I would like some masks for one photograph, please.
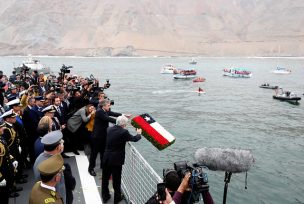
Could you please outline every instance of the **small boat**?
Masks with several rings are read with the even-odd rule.
[[[188,69],[190,70],[177,70],[173,76],[174,79],[192,79],[196,77],[196,71],[192,69]]]
[[[291,70],[283,67],[277,67],[276,69],[271,71],[272,73],[279,74],[290,74],[291,72]]]
[[[230,69],[224,69],[223,71],[223,75],[226,76],[237,78],[250,78],[252,75],[251,71],[248,70],[244,68],[232,68]]]
[[[160,73],[163,74],[173,74],[176,69],[172,64],[168,64],[166,65],[161,69]]]
[[[295,93],[288,91],[283,91],[283,89],[281,88],[277,89],[276,88],[276,93],[277,94],[273,95],[273,98],[278,100],[291,102],[298,103],[299,100],[301,100],[301,97],[298,97]]]
[[[193,57],[189,62],[189,64],[193,64],[193,65],[197,64],[197,62]]]
[[[29,73],[33,71],[42,72],[45,74],[49,74],[50,72],[50,68],[43,64],[38,60],[37,59],[33,59],[31,55],[29,55],[27,59],[23,61],[21,65],[18,66],[20,67],[15,67],[14,69],[18,75],[19,74],[24,70],[27,68]]]
[[[199,82],[204,82],[206,79],[202,77],[198,77],[194,79],[193,80],[194,83]]]
[[[280,87],[278,86],[270,86],[270,84],[266,83],[263,84],[259,86],[260,88],[271,89],[277,89]]]

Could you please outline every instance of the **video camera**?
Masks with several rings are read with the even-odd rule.
[[[21,68],[21,73],[25,73],[29,71],[30,69],[31,68],[27,67],[24,63]]]
[[[60,72],[64,74],[69,73],[70,73],[70,68],[73,68],[73,66],[67,66],[64,64],[63,64],[60,70]]]
[[[189,187],[195,192],[199,192],[208,191],[209,189],[207,172],[206,174],[203,170],[208,168],[204,166],[200,166],[199,164],[194,164],[191,166],[188,165],[186,161],[181,161],[179,162],[175,162],[174,164],[174,168],[177,172],[179,176],[182,179],[189,171],[191,174],[191,176],[189,180]]]
[[[66,66],[64,63],[60,69],[59,75],[62,81],[61,80],[62,84],[65,77],[65,74],[70,73],[70,68],[73,68],[73,66]]]
[[[174,169],[177,173],[180,179],[182,180],[186,174],[190,172],[191,174],[189,181],[189,186],[191,189],[190,199],[191,203],[199,202],[201,193],[209,191],[208,178],[207,173],[203,171],[205,170],[203,169],[207,169],[207,167],[197,164],[188,165],[186,161],[180,161],[174,163]],[[166,169],[163,170],[164,178],[165,176]]]

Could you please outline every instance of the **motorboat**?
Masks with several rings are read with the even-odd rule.
[[[193,80],[194,83],[199,82],[204,82],[206,79],[202,77],[198,77],[194,79]]]
[[[38,60],[37,59],[33,59],[31,55],[29,55],[27,59],[23,61],[21,65],[18,66],[20,67],[15,67],[14,69],[18,75],[19,74],[23,71],[26,70],[28,70],[28,72],[35,71],[39,72],[43,72],[45,74],[49,74],[50,72],[50,68],[43,64]]]
[[[189,62],[189,64],[195,65],[196,63],[197,65],[197,62],[193,57]]]
[[[173,74],[176,69],[176,67],[171,64],[169,64],[165,65],[161,70],[160,73],[163,74]]]
[[[272,86],[268,83],[265,83],[259,86],[260,88],[271,89],[277,89],[280,87],[278,86]]]
[[[196,77],[196,71],[192,69],[187,69],[189,70],[179,70],[176,72],[175,73],[173,76],[174,79],[192,79]]]
[[[277,89],[276,90],[276,94],[272,96],[274,97],[273,98],[278,100],[291,102],[298,103],[299,100],[301,100],[301,97],[297,96],[298,95],[294,93],[289,91],[285,91],[281,88]]]
[[[248,70],[244,68],[231,68],[229,69],[224,69],[223,71],[223,75],[226,76],[237,78],[250,78],[252,75],[251,71]]]
[[[279,74],[290,74],[291,72],[291,70],[283,67],[277,67],[276,69],[271,71],[272,73]]]

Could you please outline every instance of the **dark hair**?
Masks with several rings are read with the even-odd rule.
[[[40,172],[40,177],[42,182],[44,183],[48,182],[52,180],[56,174],[54,175],[42,175]]]
[[[166,188],[170,189],[172,191],[176,191],[178,188],[181,182],[180,178],[178,174],[175,170],[170,170],[168,171],[166,172],[168,173],[164,173],[164,178],[163,178]]]
[[[48,145],[44,145],[44,150],[47,151],[52,151],[56,149],[56,147],[61,143],[57,143],[57,144]]]
[[[46,135],[49,131],[49,124],[44,124],[42,125],[37,127],[37,132],[38,136],[42,136]]]

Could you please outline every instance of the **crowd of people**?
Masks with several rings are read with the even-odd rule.
[[[100,152],[100,166],[106,174],[104,179],[108,179],[112,173],[115,187],[114,202],[118,203],[122,198],[120,190],[121,171],[123,163],[124,146],[127,141],[139,141],[141,130],[137,130],[138,134],[134,137],[124,128],[130,115],[112,112],[110,108],[113,102],[107,98],[103,90],[110,87],[109,81],[100,87],[98,81],[92,77],[84,77],[62,73],[58,76],[48,75],[34,71],[30,73],[24,72],[18,74],[14,72],[9,77],[0,72],[0,180],[0,192],[1,202],[8,203],[9,199],[20,196],[18,192],[23,190],[18,184],[26,183],[28,175],[23,170],[33,168],[35,179],[40,182],[34,186],[30,197],[30,203],[44,203],[42,198],[56,203],[73,203],[73,192],[76,182],[71,169],[68,163],[60,162],[55,165],[52,162],[70,158],[64,152],[72,152],[79,156],[79,150],[90,149],[88,173],[93,176],[97,176],[94,170],[96,163],[96,157]],[[115,132],[113,138],[118,136],[118,140],[107,142],[107,130],[110,122],[116,124],[113,128],[122,129],[118,132]],[[110,194],[103,192],[103,201],[109,200]],[[45,197],[34,196],[41,190],[45,193]],[[56,155],[60,155],[60,159],[50,159]],[[57,168],[47,169],[42,166],[46,166]],[[107,182],[102,185],[107,189]],[[52,164],[48,166],[48,159]],[[113,149],[119,152],[113,153]],[[46,193],[46,189],[52,191]],[[104,160],[103,154],[107,155]]]
[[[88,154],[89,160],[88,173],[92,176],[96,176],[95,168],[98,152],[100,156],[100,169],[102,169],[102,185],[101,193],[103,202],[106,203],[111,197],[108,187],[111,174],[113,179],[114,197],[114,203],[119,203],[123,198],[121,191],[121,182],[122,166],[125,160],[125,145],[127,141],[138,142],[141,138],[142,129],[136,129],[136,135],[131,135],[126,128],[130,114],[124,114],[111,111],[112,101],[107,98],[104,90],[110,87],[109,81],[101,86],[94,77],[84,77],[62,73],[58,76],[51,75],[47,76],[36,71],[30,73],[24,72],[18,74],[14,72],[9,77],[0,72],[0,191],[1,203],[8,204],[10,199],[20,196],[18,192],[23,190],[18,184],[26,183],[28,175],[24,173],[24,169],[33,169],[36,182],[32,189],[29,200],[30,204],[51,203],[64,203],[69,204],[73,203],[73,193],[76,183],[70,165],[63,160],[69,157],[64,152],[72,152],[79,156],[79,150],[89,149]],[[168,203],[181,203],[181,195],[185,190],[188,181],[179,182],[180,188],[175,186],[173,190],[168,187],[166,191]],[[116,125],[109,127],[109,123]],[[174,195],[169,193],[177,191]],[[160,201],[166,203],[167,201]]]

